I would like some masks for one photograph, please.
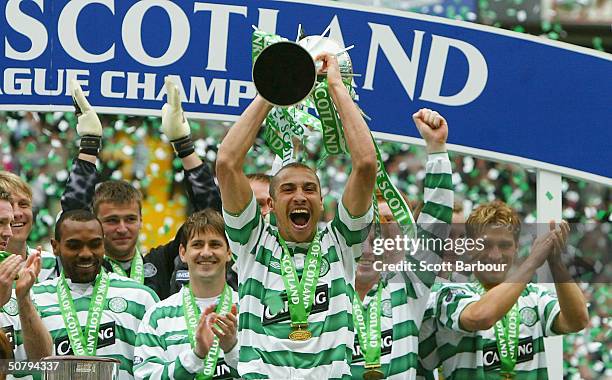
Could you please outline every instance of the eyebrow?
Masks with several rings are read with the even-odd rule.
[[[304,186],[308,186],[312,185],[317,186],[319,185],[315,182],[311,181],[306,181],[308,182],[303,182],[299,183],[295,182],[286,182],[280,183],[279,187],[290,185],[291,186],[300,186],[298,185]]]

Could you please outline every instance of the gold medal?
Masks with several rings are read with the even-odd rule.
[[[363,375],[363,379],[366,380],[379,380],[384,378],[384,376],[383,372],[376,368],[381,368],[379,367],[375,368],[367,369],[366,370]]]
[[[298,324],[292,326],[293,331],[289,334],[289,339],[293,341],[305,341],[311,338],[312,337],[312,333],[310,331],[306,330],[307,326],[307,324]]]

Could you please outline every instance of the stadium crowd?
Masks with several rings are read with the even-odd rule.
[[[174,333],[189,332],[189,340],[172,348],[164,347],[168,357],[164,359],[162,353],[150,351],[146,348],[170,343],[153,342],[153,337],[161,333],[155,329],[178,323],[173,320],[165,321],[165,308],[180,308],[181,302],[190,303],[176,296],[187,292],[160,295],[164,290],[142,278],[139,284],[126,281],[120,274],[136,279],[135,269],[140,265],[145,278],[150,264],[159,269],[154,252],[164,255],[173,255],[171,262],[180,257],[191,272],[189,266],[198,264],[197,259],[190,258],[192,243],[197,242],[203,226],[212,226],[214,236],[223,235],[223,220],[201,210],[211,208],[221,211],[219,196],[199,194],[196,188],[206,182],[207,176],[221,177],[219,181],[224,207],[225,230],[229,238],[229,246],[219,243],[221,251],[215,257],[224,264],[230,261],[229,251],[248,258],[252,236],[246,241],[236,231],[252,226],[246,218],[254,218],[264,207],[258,207],[247,197],[233,205],[234,198],[240,199],[238,188],[251,195],[247,177],[236,179],[234,175],[227,179],[225,172],[215,172],[215,167],[229,168],[227,161],[216,162],[218,156],[224,157],[221,143],[230,144],[227,139],[230,124],[205,121],[178,122],[170,116],[180,111],[180,105],[173,103],[169,96],[168,103],[175,108],[166,111],[166,124],[160,118],[105,115],[100,115],[101,134],[92,139],[90,134],[77,133],[77,116],[73,113],[4,112],[0,116],[0,169],[15,174],[26,182],[32,192],[31,197],[33,216],[32,230],[27,240],[28,260],[22,270],[23,275],[37,272],[40,281],[47,279],[39,277],[57,267],[45,253],[52,251],[62,258],[62,264],[68,278],[57,277],[53,286],[60,287],[62,283],[96,282],[93,292],[102,291],[106,280],[110,308],[117,313],[125,310],[119,299],[129,298],[126,306],[132,302],[143,307],[134,314],[135,319],[147,324],[141,341],[134,343],[118,342],[119,347],[99,345],[97,352],[86,344],[79,348],[72,346],[74,354],[118,357],[122,364],[122,376],[144,378],[174,371],[180,379],[180,374],[204,371],[207,364],[200,359],[214,350],[213,335],[218,337],[217,356],[220,346],[224,352],[224,361],[234,372],[237,368],[236,337],[230,331],[236,328],[236,309],[231,307],[231,303],[238,303],[238,293],[224,285],[214,294],[208,294],[204,285],[200,290],[194,281],[189,285],[193,292],[190,305],[200,307],[204,316],[215,313],[214,318],[207,318],[203,326],[183,326]],[[571,255],[582,259],[584,271],[577,273],[584,282],[581,289],[588,303],[589,318],[586,333],[566,335],[564,339],[565,373],[568,378],[598,379],[612,376],[609,354],[612,348],[610,310],[611,302],[609,288],[601,274],[609,267],[609,257],[593,257],[592,251],[611,252],[609,224],[612,220],[612,192],[603,186],[569,179],[563,179],[563,218],[573,225],[599,224],[604,227],[585,234],[579,241],[569,243],[573,248]],[[431,175],[448,175],[452,182],[456,208],[466,218],[481,205],[501,200],[517,212],[521,223],[535,223],[535,176],[533,172],[515,165],[491,162],[470,156],[450,153],[448,172],[429,161],[436,152],[428,151],[422,147],[386,142],[380,142],[379,146],[383,160],[392,180],[414,204],[425,202],[422,213],[432,212],[426,205],[433,201],[423,196],[423,188],[428,186],[427,178]],[[94,183],[110,180],[126,180],[146,198],[151,191],[149,187],[154,176],[166,179],[168,198],[156,200],[163,205],[177,194],[187,214],[197,211],[176,234],[176,238],[166,246],[154,248],[141,236],[140,246],[143,252],[113,251],[118,256],[104,261],[103,265],[109,273],[109,277],[93,275],[77,281],[75,277],[80,271],[75,268],[82,264],[70,256],[69,235],[88,231],[89,245],[96,262],[104,256],[102,228],[107,236],[108,225],[114,221],[104,219],[102,209],[97,206],[95,198],[103,196],[93,192]],[[315,225],[329,223],[331,233],[344,233],[343,241],[346,246],[339,250],[351,251],[354,245],[364,241],[350,242],[356,226],[351,226],[350,215],[368,215],[370,207],[365,199],[352,203],[345,200],[347,183],[356,171],[350,156],[334,158],[321,157],[321,139],[314,136],[303,141],[298,153],[299,161],[317,169],[323,208],[320,217],[314,221]],[[269,172],[275,158],[266,146],[261,132],[249,131],[253,144],[252,148],[246,147],[244,160],[240,167],[247,174]],[[283,359],[262,354],[268,347],[255,340],[256,328],[250,325],[245,334],[247,342],[239,342],[240,346],[248,347],[250,355],[263,355],[258,359],[270,366],[268,374],[283,374],[278,363]],[[154,140],[170,141],[177,156],[167,155],[171,170],[151,172],[149,167],[150,157],[159,153],[149,145]],[[36,349],[26,339],[14,343],[16,356],[33,360],[52,353]],[[56,304],[51,290],[33,285],[38,308]],[[125,330],[125,335],[140,335],[144,327],[117,321],[117,328]],[[56,314],[48,329],[53,337],[60,336],[64,321]],[[257,118],[250,114],[239,125],[255,125],[266,108],[259,104],[261,109],[254,108]],[[441,122],[431,113],[416,115],[415,124],[420,119],[428,127]],[[212,306],[211,296],[223,294],[220,304],[228,303],[223,311]],[[264,304],[266,300],[257,300],[262,304],[245,304],[243,311],[249,313]],[[123,361],[129,361],[130,349],[137,344],[133,369]],[[327,263],[337,279],[342,276],[337,263]],[[248,283],[244,268],[237,273],[238,284]],[[346,374],[345,369],[335,367],[333,359],[329,367],[332,374]],[[25,322],[20,323],[24,335],[27,328],[36,328],[38,322]],[[129,255],[130,264],[118,270],[115,266],[125,262],[120,255]],[[257,378],[257,367],[243,368],[251,377]],[[284,364],[297,374],[302,363]],[[165,227],[176,232],[183,221],[177,221]],[[334,244],[321,238],[320,247],[326,250]],[[261,264],[257,259],[248,262],[248,269]],[[522,258],[528,257],[529,247],[521,249]],[[2,310],[14,318],[16,314],[5,306]],[[377,294],[366,292],[371,303]],[[176,273],[166,273],[168,277],[178,280]],[[94,214],[79,209],[87,209],[91,203]],[[282,287],[282,282],[275,280],[273,287]],[[289,330],[275,330],[275,334],[284,334]],[[335,333],[328,329],[314,334]],[[277,249],[262,245],[263,251]],[[74,308],[85,307],[76,300]],[[216,322],[223,332],[211,327]],[[457,298],[457,294],[450,292],[448,298]],[[393,372],[393,364],[387,369],[390,376]],[[305,168],[299,166],[293,169],[305,172]],[[16,262],[9,279],[16,273]],[[137,259],[142,256],[144,264],[138,264]],[[69,197],[71,190],[80,196]],[[140,208],[139,194],[134,199]],[[277,236],[270,232],[267,240]],[[43,319],[52,317],[42,312]],[[79,119],[78,124],[82,127],[86,124]],[[17,294],[14,298],[21,302],[22,298]],[[191,141],[183,140],[190,133]],[[221,276],[225,279],[225,264]],[[310,208],[307,213],[317,216]],[[87,109],[82,107],[83,114],[87,115]],[[341,211],[346,206],[344,219]],[[29,247],[43,246],[37,250]],[[352,345],[353,335],[351,330],[350,339]],[[62,217],[56,219],[62,209]],[[305,241],[298,238],[290,241]],[[344,118],[352,117],[349,112]],[[368,224],[367,218],[362,222]]]

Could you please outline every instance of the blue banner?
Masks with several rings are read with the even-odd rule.
[[[355,82],[361,108],[371,117],[370,128],[384,138],[406,141],[418,136],[410,115],[421,107],[434,108],[446,117],[450,125],[450,143],[459,150],[607,183],[612,176],[612,99],[612,55],[534,37],[469,23],[410,13],[319,1],[221,0],[215,2],[148,0],[52,0],[9,0],[4,2],[0,45],[4,53],[1,64],[0,101],[3,110],[72,110],[67,84],[71,78],[77,78],[98,112],[158,115],[164,101],[163,76],[174,75],[184,94],[184,108],[191,116],[235,120],[256,94],[251,79],[251,41],[252,25],[294,40],[300,23],[308,35],[320,34],[331,24],[331,37],[347,46],[356,45],[350,52],[356,74]]]

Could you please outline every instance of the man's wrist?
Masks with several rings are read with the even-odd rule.
[[[227,349],[223,347],[222,348],[225,353],[227,353],[231,351],[236,347],[237,343],[237,338],[233,343],[229,348],[230,349]]]
[[[179,158],[183,158],[189,156],[190,154],[195,152],[195,147],[190,134],[185,136],[171,141],[171,143],[175,152]]]
[[[97,157],[101,146],[101,136],[87,135],[81,137],[79,148],[79,153],[91,155]]]
[[[197,347],[193,349],[194,354],[199,358],[201,359],[205,359],[208,353],[203,353],[199,352],[198,348]]]
[[[28,291],[25,295],[21,296],[16,296],[17,303],[20,310],[23,311],[24,307],[34,307],[30,296],[30,292]]]
[[[447,148],[445,143],[428,143],[426,146],[426,150],[428,154],[440,153],[444,153],[447,152]]]

